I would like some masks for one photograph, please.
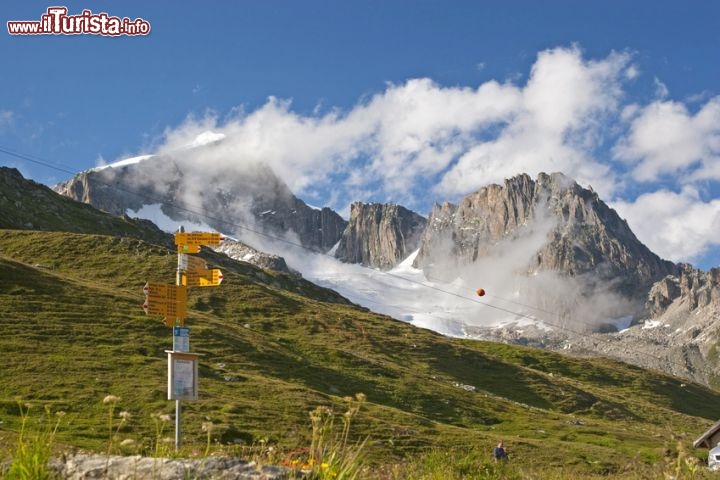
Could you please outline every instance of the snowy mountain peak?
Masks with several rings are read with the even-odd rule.
[[[184,148],[195,148],[219,142],[225,138],[225,134],[209,131],[205,131],[197,136],[193,141],[187,144]]]
[[[143,155],[139,156],[123,159],[110,164],[100,165],[87,171],[100,171],[109,168],[121,168],[130,165],[136,164],[140,162],[149,158],[153,157],[155,155]]]
[[[213,131],[206,131],[201,133],[191,142],[183,146],[181,149],[185,150],[197,148],[219,142],[225,138],[225,134],[212,132]],[[129,165],[133,165],[156,156],[155,154],[146,154],[122,159],[112,163],[99,165],[87,171],[98,171],[110,168],[121,168]]]

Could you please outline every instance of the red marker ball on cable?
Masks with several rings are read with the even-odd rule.
[[[485,290],[482,288],[480,288],[476,290],[476,294],[479,296],[484,296],[485,294]]]

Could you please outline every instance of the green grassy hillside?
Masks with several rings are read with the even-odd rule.
[[[506,439],[515,457],[530,469],[621,474],[626,469],[657,465],[681,443],[687,445],[717,419],[720,394],[704,387],[609,360],[571,358],[541,350],[491,343],[451,339],[356,307],[333,292],[294,277],[262,270],[210,252],[203,255],[211,264],[220,265],[226,278],[220,287],[189,289],[191,350],[200,354],[200,401],[183,403],[184,444],[202,449],[208,438],[202,427],[212,423],[211,442],[221,445],[273,445],[276,452],[291,452],[308,445],[311,431],[308,412],[320,404],[343,409],[345,397],[364,392],[368,399],[353,423],[352,438],[369,438],[365,452],[370,462],[381,465],[404,463],[431,452],[488,452],[498,439]],[[171,331],[158,320],[144,315],[142,288],[146,280],[173,283],[177,256],[165,247],[126,237],[0,229],[0,351],[4,360],[0,373],[0,459],[10,454],[21,422],[18,401],[68,412],[59,434],[62,445],[103,452],[108,446],[107,394],[121,397],[117,407],[132,414],[118,435],[135,442],[127,453],[151,453],[159,434],[172,437],[172,425],[158,427],[156,414],[174,414],[174,403],[167,400],[167,359],[164,351],[172,348]]]

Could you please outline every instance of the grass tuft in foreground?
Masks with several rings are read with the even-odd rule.
[[[359,393],[352,397],[347,397],[343,399],[347,406],[347,410],[341,414],[337,414],[332,408],[325,406],[320,406],[309,412],[312,428],[311,444],[309,448],[304,448],[291,453],[283,460],[283,464],[293,470],[295,475],[318,480],[351,480],[357,478],[363,470],[363,450],[367,439],[351,443],[350,436],[351,424],[366,399],[365,394]],[[342,423],[341,427],[336,425],[338,418]]]
[[[8,480],[43,480],[52,478],[52,474],[48,466],[48,462],[52,454],[57,432],[62,420],[66,413],[60,410],[53,415],[49,407],[44,407],[44,412],[36,421],[31,417],[30,412],[32,408],[31,404],[17,401],[21,419],[21,426],[14,454],[7,472],[0,472],[0,476]]]

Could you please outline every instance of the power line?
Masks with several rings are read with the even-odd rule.
[[[13,151],[7,148],[0,146],[0,152],[23,160],[43,166],[65,173],[72,175],[78,174],[77,173],[66,169],[59,166],[40,159],[31,155]]]

